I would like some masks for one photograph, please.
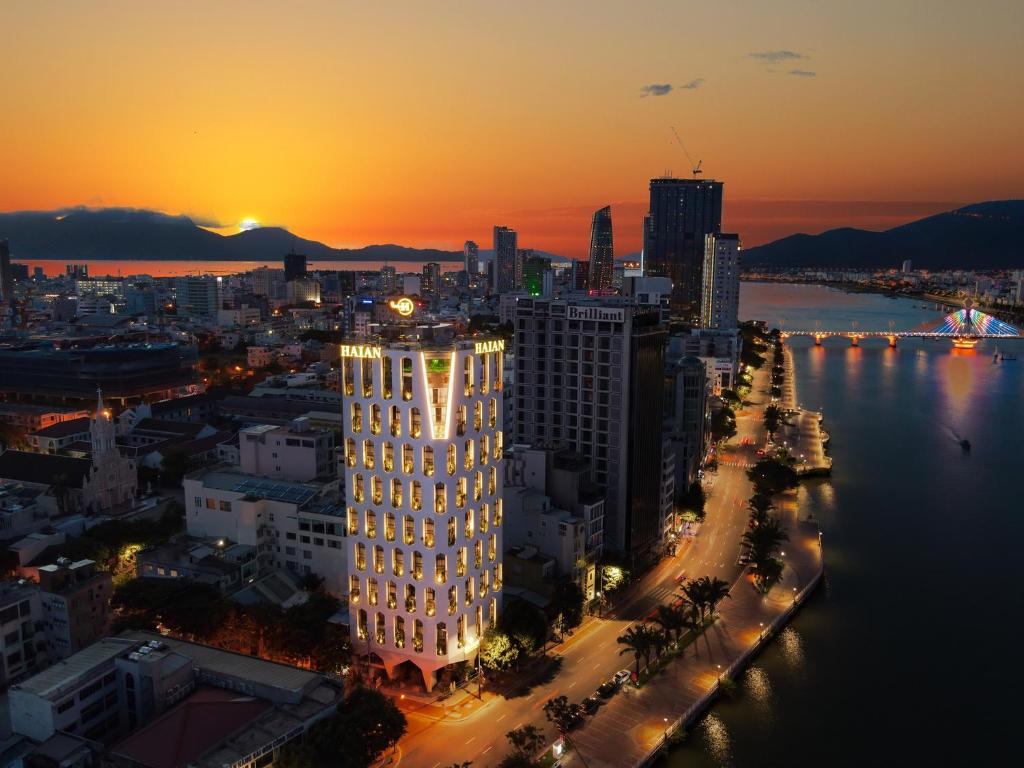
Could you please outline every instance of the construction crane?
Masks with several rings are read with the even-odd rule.
[[[671,129],[676,141],[690,163],[693,177],[695,178],[702,173],[701,167],[702,165],[702,160],[695,162],[683,144],[679,135],[674,126]]]

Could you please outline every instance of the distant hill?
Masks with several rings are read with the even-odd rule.
[[[319,242],[297,237],[283,228],[264,227],[224,236],[197,226],[188,216],[172,216],[158,212],[130,209],[72,209],[60,211],[0,213],[0,237],[10,240],[12,258],[20,260],[41,259],[87,260],[92,259],[128,260],[277,261],[292,248],[312,260],[425,262],[430,261],[462,261],[462,253],[430,249],[419,249],[390,244],[372,245],[357,249],[336,249]]]
[[[743,251],[744,266],[777,267],[870,268],[899,267],[903,260],[910,259],[915,269],[943,270],[950,269],[1000,269],[1024,267],[1024,199],[979,203],[931,216],[881,232],[847,228],[833,229],[817,235],[798,234]]]

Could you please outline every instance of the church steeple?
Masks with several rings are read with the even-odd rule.
[[[92,459],[94,466],[100,466],[106,456],[112,452],[116,452],[115,435],[115,426],[104,406],[101,389],[97,387],[97,406],[96,413],[90,428],[90,433],[92,448]]]

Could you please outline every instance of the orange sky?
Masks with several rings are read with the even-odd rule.
[[[469,237],[489,248],[490,226],[500,223],[519,229],[521,244],[578,257],[586,251],[591,210],[612,203],[617,254],[638,250],[648,179],[670,169],[683,176],[689,164],[668,130],[674,124],[708,176],[726,181],[726,227],[740,231],[747,246],[796,231],[816,231],[840,224],[880,228],[970,201],[1024,196],[1024,155],[1019,134],[1024,118],[1024,3],[922,1],[826,3],[810,0],[691,2],[342,2],[138,2],[38,0],[0,5],[5,54],[0,89],[0,210],[45,209],[74,205],[147,207],[232,225],[249,216],[340,247],[385,242],[456,248]],[[645,85],[673,85],[665,95],[642,95]]]

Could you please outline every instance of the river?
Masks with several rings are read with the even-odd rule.
[[[1024,451],[1024,360],[992,363],[993,343],[984,341],[975,351],[952,351],[948,341],[907,340],[890,350],[884,340],[868,340],[858,349],[837,338],[816,349],[808,339],[792,339],[798,399],[806,407],[823,410],[835,464],[832,478],[804,483],[799,493],[799,511],[821,521],[827,580],[791,624],[742,676],[736,697],[719,701],[693,729],[688,742],[665,762],[673,768],[715,766],[790,766],[991,765],[1011,763],[1017,727],[1019,627],[1024,591],[1017,580],[1024,529],[1022,458]],[[867,294],[849,294],[818,286],[745,283],[741,291],[741,316],[791,328],[849,329],[855,320],[860,330],[909,328],[940,315],[922,302]],[[1024,342],[1001,343],[1002,350],[1024,357]],[[964,454],[957,440],[969,438],[973,450]]]

